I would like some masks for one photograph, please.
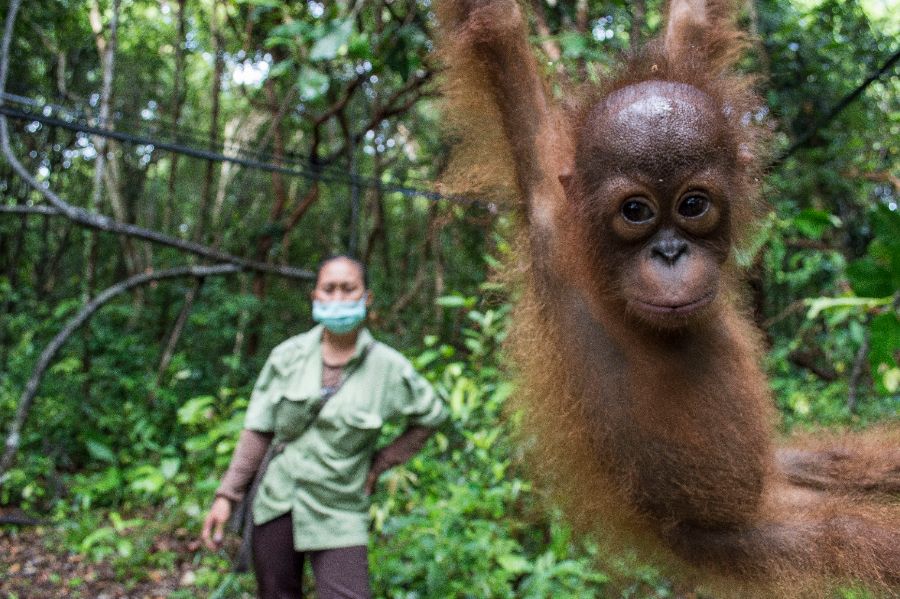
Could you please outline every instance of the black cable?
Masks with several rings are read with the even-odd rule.
[[[115,123],[128,123],[133,131],[139,131],[150,137],[169,134],[174,128],[178,131],[168,137],[177,144],[187,142],[211,150],[219,150],[223,153],[227,151],[264,161],[271,161],[272,153],[243,147],[235,143],[222,140],[214,146],[210,143],[209,131],[182,123],[176,125],[173,121],[156,117],[148,119],[134,115],[126,116],[117,111],[101,124],[97,119],[82,108],[72,108],[48,102],[41,102],[32,98],[6,92],[0,95],[3,101],[26,106],[46,116],[50,116],[46,109],[51,109],[59,117],[69,122],[79,122],[101,126],[109,126]],[[308,162],[308,157],[296,152],[284,152],[284,158],[296,162]]]
[[[189,142],[193,145],[222,153],[230,153],[264,162],[271,162],[274,157],[273,152],[251,149],[233,142],[222,140],[214,146],[209,141],[209,130],[193,127],[185,123],[179,123],[156,116],[151,119],[146,119],[134,115],[126,116],[116,111],[105,123],[96,123],[101,126],[124,122],[132,125],[132,131],[141,131],[148,137],[166,136],[174,143]],[[47,116],[48,107],[59,116],[89,124],[97,120],[82,108],[73,108],[48,102],[42,102],[30,97],[7,92],[0,95],[0,99],[29,107]],[[282,160],[297,163],[310,163],[310,156],[297,152],[287,151],[282,153]],[[332,171],[341,173],[338,178],[349,169],[349,164],[332,163],[322,166],[320,172]],[[406,181],[414,181],[428,184],[427,180],[417,177],[407,177]],[[177,133],[171,135],[172,129],[177,129]]]
[[[249,168],[304,178],[321,182],[345,185],[357,185],[376,188],[380,191],[398,193],[411,197],[420,196],[432,201],[447,200],[452,202],[470,205],[486,205],[481,200],[455,195],[446,195],[435,191],[400,185],[389,185],[370,178],[350,174],[341,176],[331,175],[322,171],[288,167],[260,161],[187,146],[162,140],[84,124],[69,122],[58,118],[32,113],[24,112],[0,103],[0,114],[19,120],[34,121],[51,126],[108,138],[130,144],[145,145],[196,158],[218,162],[228,162]]]

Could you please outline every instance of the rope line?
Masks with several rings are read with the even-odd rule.
[[[49,105],[42,105],[32,99],[4,93],[3,100],[11,100],[34,107],[35,111],[20,110],[5,103],[0,104],[0,113],[15,120],[38,122],[48,126],[107,138],[134,145],[144,145],[195,158],[217,162],[228,162],[252,169],[305,178],[309,180],[350,186],[373,187],[382,192],[399,193],[408,197],[423,197],[432,201],[446,200],[455,203],[477,206],[485,206],[492,211],[496,210],[495,204],[464,196],[443,194],[436,191],[405,185],[387,184],[372,178],[348,173],[338,175],[329,173],[322,169],[309,169],[285,166],[241,156],[232,156],[221,152],[194,147],[149,136],[136,134],[121,130],[115,130],[75,120],[68,120],[46,114]]]

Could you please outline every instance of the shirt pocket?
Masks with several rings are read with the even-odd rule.
[[[382,418],[377,414],[363,410],[356,409],[339,414],[336,420],[336,426],[332,433],[330,441],[336,453],[348,457],[356,455],[364,451],[369,447],[374,447],[383,422]]]
[[[274,415],[274,432],[277,439],[283,442],[290,442],[298,438],[309,426],[318,413],[318,405],[321,400],[317,397],[304,397],[298,398],[282,396],[275,406]]]

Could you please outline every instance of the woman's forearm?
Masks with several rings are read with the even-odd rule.
[[[272,440],[273,435],[243,428],[236,446],[229,466],[215,494],[218,497],[224,497],[234,502],[242,500],[258,469]]]
[[[430,436],[434,433],[436,429],[417,425],[412,425],[389,444],[376,453],[373,459],[373,469],[379,474],[394,466],[405,463],[421,450]]]

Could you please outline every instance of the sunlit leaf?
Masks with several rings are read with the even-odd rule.
[[[519,574],[531,571],[532,568],[530,562],[524,557],[521,555],[509,554],[507,555],[502,555],[497,558],[497,561],[501,568],[507,571],[515,574]]]
[[[177,458],[166,458],[161,461],[160,468],[161,473],[166,480],[171,480],[178,472],[180,468],[181,460]]]
[[[85,444],[89,454],[94,458],[101,461],[109,463],[115,463],[117,460],[115,453],[107,446],[97,441],[88,439]]]
[[[866,310],[870,310],[876,307],[890,304],[893,298],[849,297],[844,297],[832,298],[824,297],[805,300],[808,307],[807,318],[812,319],[816,318],[823,310],[850,308]]]
[[[321,97],[328,91],[329,85],[329,77],[325,74],[317,70],[310,67],[302,67],[298,81],[298,83],[301,99],[305,101],[313,101]]]
[[[346,46],[353,31],[353,20],[348,18],[343,20],[333,21],[328,24],[326,33],[316,41],[311,50],[309,58],[313,61],[330,60],[338,56],[341,51],[346,51]]]
[[[193,424],[197,424],[206,418],[208,409],[216,399],[212,396],[206,395],[193,398],[189,400],[179,408],[177,414],[179,423],[188,425]]]
[[[439,296],[434,302],[439,306],[447,308],[456,308],[465,306],[467,302],[465,297],[457,295]]]

